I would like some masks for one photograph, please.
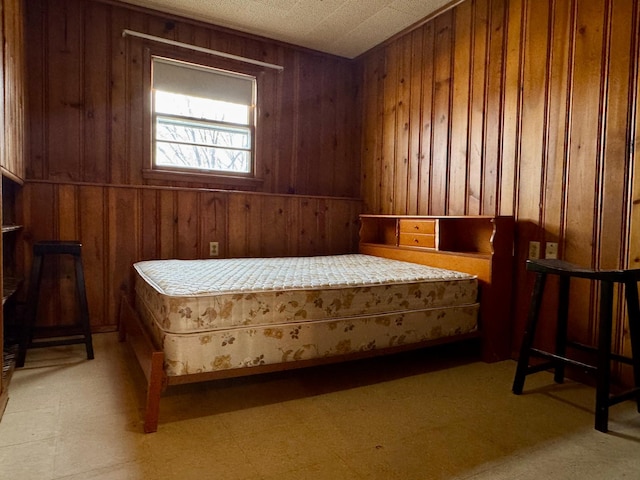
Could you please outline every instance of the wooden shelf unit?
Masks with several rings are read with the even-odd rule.
[[[1,191],[2,195],[2,247],[1,251],[2,259],[2,269],[0,273],[3,289],[2,312],[0,319],[0,343],[2,347],[2,374],[0,380],[0,418],[8,399],[8,389],[15,366],[17,355],[17,342],[14,335],[8,335],[10,326],[16,327],[15,314],[16,306],[15,295],[19,289],[22,282],[17,261],[16,251],[23,226],[17,223],[17,197],[20,192],[21,185],[14,178],[3,174]]]
[[[495,361],[509,358],[511,353],[511,330],[512,302],[504,299],[511,299],[511,288],[513,275],[514,219],[508,216],[419,216],[397,215],[364,215],[359,216],[361,221],[359,251],[364,254],[383,256],[394,259],[454,270],[477,275],[480,288],[480,328],[483,341],[483,357],[485,361]]]
[[[9,178],[3,175],[2,180],[2,274],[3,296],[3,305],[16,293],[21,283],[16,258],[16,249],[19,236],[23,226],[17,223],[17,209],[16,205],[17,199],[21,185]]]

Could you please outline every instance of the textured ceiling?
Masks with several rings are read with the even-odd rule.
[[[440,9],[459,2],[450,0],[127,0],[123,2],[194,19],[348,58],[354,58]]]

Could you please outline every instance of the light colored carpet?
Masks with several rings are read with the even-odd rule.
[[[459,349],[437,348],[395,356],[261,376],[171,388],[162,399],[159,432],[143,435],[140,412],[143,396],[143,378],[125,345],[118,343],[115,333],[94,335],[96,360],[86,362],[83,345],[29,351],[26,367],[15,372],[10,389],[10,400],[0,427],[0,478],[28,480],[71,479],[268,479],[382,479],[387,480],[434,479],[513,480],[536,479],[640,479],[640,417],[632,401],[611,408],[610,433],[604,434],[593,430],[594,389],[572,382],[556,386],[547,372],[528,377],[522,397],[510,392],[515,365],[511,360],[488,365]]]

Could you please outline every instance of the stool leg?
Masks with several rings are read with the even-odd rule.
[[[94,359],[94,354],[92,342],[92,337],[86,292],[82,261],[81,256],[75,256],[76,285],[76,289],[80,307],[80,320],[82,323],[84,333],[86,350],[87,354],[87,359]]]
[[[530,351],[533,345],[535,334],[546,278],[546,274],[542,273],[538,273],[536,277],[526,326],[521,347],[515,376],[512,388],[513,393],[518,395],[522,393],[527,372],[529,365]]]
[[[33,329],[36,323],[42,268],[43,257],[40,255],[34,255],[33,257],[26,302],[26,307],[25,316],[22,323],[20,331],[20,342],[18,356],[16,363],[16,367],[23,367],[26,359],[27,349],[31,343],[33,335]]]
[[[634,384],[634,388],[640,388],[640,302],[638,296],[638,284],[634,281],[627,281],[625,284],[625,294],[627,303],[628,317],[628,324],[631,347],[631,355],[633,368]],[[640,393],[636,397],[637,409],[640,413]]]
[[[560,276],[559,281],[559,290],[556,339],[556,355],[562,357],[566,356],[567,333],[568,327],[569,296],[570,284],[570,277],[566,276]],[[565,364],[559,360],[555,365],[554,381],[557,383],[564,383]]]
[[[610,361],[612,329],[613,287],[613,283],[609,281],[601,281],[601,295],[597,360],[596,397],[595,429],[605,433],[608,431],[608,412],[610,403],[609,399],[610,389]]]

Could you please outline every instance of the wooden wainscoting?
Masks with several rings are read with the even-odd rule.
[[[24,271],[28,273],[31,263],[30,247],[33,241],[44,239],[79,239],[83,244],[83,257],[92,327],[97,331],[115,330],[121,293],[131,290],[131,264],[143,259],[173,258],[188,259],[209,258],[209,241],[219,241],[220,257],[270,256],[336,254],[357,251],[360,201],[344,198],[273,195],[200,189],[184,189],[164,187],[139,187],[29,182],[24,185],[22,208],[24,219]],[[42,300],[39,321],[44,325],[66,324],[75,317],[74,277],[72,263],[54,260],[42,280]]]

